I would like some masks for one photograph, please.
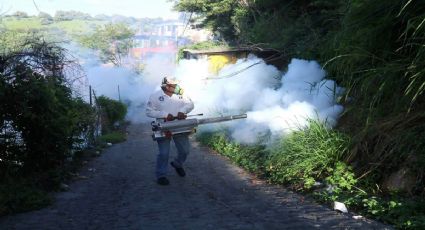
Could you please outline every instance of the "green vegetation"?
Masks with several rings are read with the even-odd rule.
[[[101,145],[104,145],[104,143],[111,143],[113,144],[122,142],[126,140],[126,135],[121,132],[115,131],[114,132],[108,133],[104,135],[102,135],[99,139],[99,140],[101,143]]]
[[[84,35],[89,33],[95,28],[103,25],[107,23],[103,21],[98,21],[90,20],[92,21],[82,20],[73,20],[71,21],[60,21],[53,23],[49,25],[49,28],[52,29],[56,28],[62,30],[76,38],[78,38],[78,36]]]
[[[99,98],[97,110],[81,99],[74,96],[67,79],[79,76],[81,66],[66,58],[66,51],[58,45],[58,41],[62,42],[68,39],[76,39],[88,34],[95,29],[106,24],[110,18],[94,19],[77,12],[62,12],[54,17],[42,12],[38,17],[29,16],[22,12],[18,12],[13,16],[2,17],[0,24],[0,104],[0,131],[0,216],[40,208],[52,202],[49,192],[63,189],[62,184],[73,178],[85,159],[99,155],[102,147],[107,147],[106,143],[117,143],[125,140],[126,136],[124,119],[127,109],[123,103],[104,97]],[[101,114],[104,135],[98,138],[94,137],[96,121]],[[65,76],[65,69],[74,75]]]
[[[53,18],[56,21],[63,21],[82,20],[91,20],[92,18],[89,14],[71,10],[72,11],[56,11],[56,12]],[[40,15],[39,16],[40,18]]]
[[[210,147],[233,160],[237,164],[275,183],[290,185],[298,190],[303,191],[311,189],[316,181],[326,181],[330,184],[336,186],[341,189],[350,189],[356,182],[353,176],[352,169],[342,162],[342,157],[347,151],[346,147],[349,140],[347,136],[334,130],[329,130],[322,124],[311,119],[309,127],[296,131],[281,139],[270,147],[258,144],[256,145],[244,145],[231,141],[228,134],[224,131],[216,133],[201,133],[196,137],[201,143]]]
[[[123,103],[109,98],[105,96],[101,96],[97,99],[97,103],[101,108],[101,110],[103,114],[102,131],[102,133],[108,133],[115,129],[115,127],[120,125],[118,123],[123,122],[126,114],[127,114],[127,106]]]
[[[106,63],[110,62],[117,66],[122,66],[122,58],[126,56],[133,44],[133,39],[134,33],[127,25],[120,23],[118,24],[108,24],[100,28],[96,28],[94,33],[89,35],[83,36],[80,41],[83,45],[89,48],[97,50],[100,52],[100,59]]]
[[[231,142],[226,132],[212,133],[206,132],[202,132],[197,136],[197,140],[201,142],[202,144],[210,147],[218,152],[223,155],[228,157],[240,166],[241,166],[250,171],[255,173],[260,174],[264,171],[265,161],[265,146],[260,145],[256,146],[247,146],[239,144],[235,142]]]
[[[0,216],[2,216],[11,213],[15,213],[37,209],[45,206],[51,203],[52,199],[48,196],[46,192],[39,188],[39,186],[31,183],[28,180],[23,182],[14,180],[16,181],[10,182],[4,182],[0,184]]]
[[[425,201],[421,198],[404,197],[399,194],[381,195],[377,196],[376,190],[367,185],[365,181],[356,177],[353,167],[344,162],[344,158],[349,154],[346,147],[351,144],[349,138],[340,132],[326,129],[324,125],[312,120],[309,127],[294,132],[268,148],[263,145],[242,145],[231,140],[225,131],[213,133],[199,133],[197,139],[203,144],[226,156],[238,165],[256,174],[260,177],[274,183],[283,184],[293,189],[312,195],[319,200],[328,204],[334,201],[343,202],[349,209],[367,217],[372,217],[402,229],[422,229],[425,223]]]
[[[270,164],[254,166],[265,170],[260,173],[275,182],[284,183],[303,191],[314,190],[322,201],[345,201],[349,208],[392,224],[399,228],[420,229],[425,228],[424,194],[425,176],[425,101],[423,95],[425,88],[425,2],[406,0],[378,0],[374,1],[360,0],[320,0],[304,1],[274,0],[236,1],[181,0],[174,3],[177,10],[195,13],[203,26],[213,29],[218,37],[235,46],[250,46],[275,49],[288,58],[314,59],[319,61],[332,79],[346,89],[341,102],[346,109],[338,124],[337,131],[315,132],[316,123],[307,131],[296,132],[267,150],[267,159],[256,161]],[[222,146],[217,150],[226,154],[232,149],[230,158],[235,158],[242,150],[229,140],[223,141],[210,137]],[[332,193],[316,191],[313,185],[317,180],[330,184],[337,184]],[[399,177],[399,182],[393,180]]]
[[[233,37],[236,31],[233,23],[228,23],[232,21],[234,10],[239,5],[238,1],[227,0],[215,1],[207,1],[185,0],[181,0],[176,3],[175,9],[179,11],[186,11],[195,13],[203,18],[202,24],[201,26],[209,27],[214,31],[220,34],[224,39],[228,40]],[[193,20],[197,20],[196,16]]]
[[[91,153],[83,148],[95,144],[94,135],[94,127],[97,114],[95,109],[81,99],[73,96],[68,79],[81,76],[65,75],[65,70],[78,70],[79,66],[71,60],[66,59],[65,50],[53,43],[47,41],[42,37],[7,31],[3,31],[0,37],[0,104],[0,171],[0,216],[8,214],[40,208],[52,202],[49,192],[59,190],[63,182],[70,179],[81,163],[80,159],[98,155],[99,150],[92,147],[96,154]],[[127,110],[125,104],[103,97],[99,97],[100,106],[105,115],[103,120],[112,123],[105,123],[106,131],[112,130],[118,130],[100,138],[99,142],[105,141],[115,143],[125,140],[125,132],[119,130],[122,126],[115,127],[114,123],[123,120]]]
[[[200,50],[216,48],[228,48],[229,46],[224,43],[216,41],[204,41],[206,42],[202,42],[191,45],[188,47],[189,49]]]
[[[322,124],[316,121],[311,120],[309,127],[292,133],[283,139],[273,147],[269,156],[266,169],[271,181],[283,184],[291,184],[304,189],[311,188],[317,179],[323,179],[330,169],[335,168],[336,164],[342,159],[343,154],[347,152],[347,146],[349,142],[349,138],[342,134],[335,131],[329,130]]]
[[[81,133],[92,123],[93,111],[89,105],[77,98],[73,98],[63,71],[68,66],[72,69],[72,63],[65,58],[62,48],[49,44],[38,38],[29,38],[13,47],[0,41],[1,52],[0,87],[0,101],[2,105],[0,109],[1,129],[6,131],[1,135],[6,141],[2,143],[0,153],[2,167],[0,173],[3,177],[9,173],[8,169],[22,173],[28,173],[48,170],[59,166],[69,154],[73,144],[77,142]]]
[[[65,68],[77,68],[76,64],[66,58],[62,48],[52,43],[47,43],[40,37],[28,37],[6,32],[0,38],[0,104],[0,122],[1,126],[0,141],[0,215],[37,208],[50,202],[50,198],[46,195],[46,191],[58,189],[62,171],[67,164],[67,159],[72,159],[77,145],[85,140],[89,139],[90,133],[89,128],[94,122],[94,111],[92,107],[78,98],[74,98],[65,74]]]
[[[197,43],[191,45],[180,47],[178,53],[177,58],[178,60],[183,59],[183,50],[187,49],[198,50],[210,50],[216,48],[228,48],[230,47],[226,44],[222,42],[214,41],[207,41],[203,42]]]
[[[425,168],[416,163],[425,161],[424,145],[425,146],[424,118],[425,103],[423,93],[425,82],[424,65],[425,61],[424,48],[425,29],[423,24],[425,3],[420,1],[360,1],[352,6],[349,12],[341,21],[341,30],[334,34],[335,40],[327,44],[327,49],[323,54],[328,59],[326,67],[347,88],[348,92],[346,96],[356,98],[353,102],[346,102],[348,109],[340,128],[348,131],[354,138],[353,147],[349,161],[359,164],[356,170],[359,175],[366,174],[380,184],[393,173],[405,168],[414,172],[415,182],[409,189],[403,191],[423,196],[424,179]],[[375,18],[372,23],[366,21],[371,17]]]
[[[320,47],[317,47],[321,41],[326,41],[324,35],[339,24],[339,18],[343,12],[345,0],[334,1],[324,0],[303,1],[279,0],[255,0],[241,1],[221,0],[217,1],[201,0],[176,0],[174,8],[179,11],[193,12],[196,16],[192,21],[201,21],[200,26],[211,29],[218,38],[233,46],[244,45],[266,48],[272,48],[277,49],[290,56],[306,57],[307,53],[311,54]]]
[[[42,27],[41,20],[37,18],[20,18],[22,19],[14,18],[3,18],[2,21],[3,26],[11,30],[28,30],[41,29]]]
[[[77,38],[82,35],[87,34],[95,28],[102,25],[106,24],[108,22],[97,20],[80,20],[56,21],[52,21],[49,23],[45,23],[43,18],[35,17],[21,18],[11,17],[7,17],[2,19],[1,26],[11,31],[16,31],[20,32],[33,31],[33,32],[40,31],[44,31],[52,34],[56,34],[55,30],[61,30],[61,38],[63,38],[64,33],[72,38]]]

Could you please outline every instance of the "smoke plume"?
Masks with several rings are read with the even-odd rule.
[[[334,81],[325,79],[326,73],[317,62],[297,59],[291,60],[286,73],[282,73],[272,66],[265,63],[254,55],[245,60],[238,60],[235,64],[225,66],[216,77],[210,76],[207,71],[208,60],[182,60],[176,70],[177,78],[181,79],[182,85],[195,103],[195,113],[204,113],[205,117],[243,113],[248,113],[248,119],[225,123],[233,130],[232,135],[236,140],[245,143],[254,143],[259,141],[259,137],[269,136],[276,137],[287,134],[308,125],[308,119],[321,120],[329,126],[334,126],[340,114],[343,110],[343,106],[336,104],[336,98],[341,94],[343,89],[337,86]]]
[[[283,73],[271,65],[252,55],[245,59],[240,59],[234,64],[229,64],[220,70],[217,76],[213,76],[208,71],[208,59],[190,60],[181,60],[176,67],[171,59],[158,56],[145,61],[145,66],[142,73],[138,74],[128,68],[110,66],[102,64],[94,58],[93,53],[80,49],[78,57],[87,75],[88,83],[95,91],[97,96],[104,95],[116,100],[120,100],[129,105],[127,119],[134,123],[150,121],[151,119],[145,116],[145,103],[152,92],[159,89],[160,82],[164,76],[173,76],[179,79],[187,95],[191,97],[195,104],[195,108],[192,114],[203,113],[205,118],[209,117],[247,113],[248,118],[203,127],[209,129],[226,126],[232,130],[232,137],[236,140],[243,143],[255,143],[261,138],[275,138],[307,126],[309,119],[322,121],[331,127],[335,125],[339,116],[343,110],[342,106],[337,104],[336,100],[343,90],[334,81],[326,79],[326,73],[317,62],[297,59],[293,59],[288,66],[287,71]],[[87,85],[82,91],[88,92]]]

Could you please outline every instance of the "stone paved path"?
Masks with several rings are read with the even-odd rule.
[[[272,186],[256,179],[239,168],[232,165],[223,157],[193,143],[191,153],[186,164],[187,177],[183,178],[177,176],[174,170],[170,169],[169,176],[171,184],[167,186],[157,186],[154,176],[156,145],[150,138],[149,126],[144,125],[134,125],[129,128],[129,137],[126,142],[112,146],[103,152],[101,156],[88,163],[79,173],[89,178],[75,181],[70,186],[70,190],[56,194],[56,201],[53,205],[41,210],[0,218],[0,229],[38,229],[42,230],[57,229],[138,229],[256,229],[392,229],[379,223],[366,220],[355,220],[349,215],[344,215],[317,204],[278,186]],[[175,156],[175,149],[171,155]]]

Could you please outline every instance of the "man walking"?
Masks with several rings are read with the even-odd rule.
[[[186,114],[192,111],[194,107],[192,100],[188,97],[183,95],[183,91],[180,87],[175,79],[169,79],[165,77],[162,82],[161,89],[155,92],[150,96],[146,109],[146,115],[149,117],[155,118],[162,121],[171,121],[177,119],[179,120],[186,119],[187,115]],[[169,181],[166,176],[167,172],[171,138],[172,138],[177,149],[177,157],[170,163],[172,167],[174,167],[179,176],[184,177],[185,173],[183,165],[189,153],[190,145],[187,133],[173,135],[169,133],[165,137],[157,140],[159,151],[157,156],[156,169],[155,174],[156,172],[157,183],[161,185],[168,185]]]

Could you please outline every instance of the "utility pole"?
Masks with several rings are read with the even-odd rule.
[[[90,84],[89,86],[89,100],[91,107],[92,105],[92,88]]]
[[[118,84],[118,92],[119,100],[121,103],[120,92],[120,88]]]

